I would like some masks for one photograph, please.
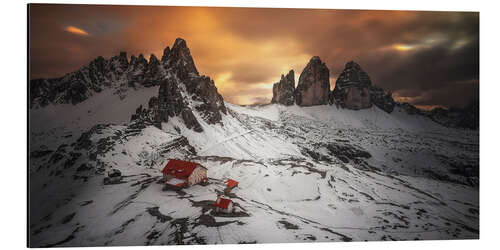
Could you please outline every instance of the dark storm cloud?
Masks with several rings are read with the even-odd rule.
[[[109,57],[125,49],[129,54],[150,53],[161,54],[164,47],[172,43],[177,36],[186,39],[200,72],[212,77],[224,98],[235,103],[245,104],[270,100],[272,83],[276,82],[282,74],[293,68],[297,78],[311,56],[319,55],[329,68],[332,79],[337,78],[348,60],[356,60],[368,72],[374,83],[392,91],[397,99],[422,106],[453,105],[461,106],[471,98],[479,96],[479,13],[443,12],[374,11],[278,9],[170,7],[37,5],[31,7],[31,77],[54,77],[78,68],[100,55]],[[83,36],[64,31],[63,27],[69,25],[85,30],[90,36]]]
[[[391,90],[400,96],[405,97],[410,97],[410,100],[425,96],[425,99],[412,103],[418,105],[426,105],[461,106],[467,103],[470,99],[478,97],[479,87],[479,72],[478,41],[473,41],[459,49],[453,49],[454,43],[448,42],[435,47],[414,52],[406,56],[402,56],[397,54],[391,54],[387,56],[382,60],[372,59],[366,63],[366,68],[375,73],[372,75],[373,81],[386,89]],[[381,65],[384,65],[389,68],[378,71],[375,69]]]

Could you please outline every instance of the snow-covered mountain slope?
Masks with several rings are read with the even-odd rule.
[[[202,133],[188,129],[181,115],[171,117],[158,128],[140,120],[131,122],[124,118],[133,107],[123,109],[123,117],[113,116],[116,107],[100,116],[95,113],[107,104],[95,105],[89,114],[85,102],[98,103],[94,96],[75,106],[46,107],[38,110],[39,117],[32,113],[32,120],[51,122],[51,109],[57,109],[57,113],[74,115],[77,122],[92,119],[89,128],[69,129],[73,123],[65,121],[31,131],[30,154],[30,246],[86,246],[298,242],[479,238],[479,132],[445,128],[422,116],[410,115],[397,109],[391,115],[376,108],[357,111],[341,109],[329,105],[308,107],[272,105],[244,107],[226,103],[227,113],[221,115],[221,122],[213,124],[205,121],[201,112],[192,112],[202,128]],[[201,163],[208,169],[209,185],[190,187],[181,191],[162,191],[161,170],[170,158],[187,159]],[[224,188],[223,180],[233,178],[241,183],[230,195],[238,210],[235,215],[221,216],[213,213],[213,201]],[[120,184],[103,185],[104,174],[111,169],[118,169],[125,175]],[[136,104],[145,102],[149,93],[131,92],[137,94]]]
[[[148,88],[144,88],[128,91],[125,96],[120,97],[114,94],[112,89],[105,90],[88,99],[77,105],[68,104],[50,105],[43,108],[30,110],[30,118],[31,122],[30,130],[35,132],[44,131],[63,126],[67,126],[75,129],[86,130],[96,124],[105,123],[124,123],[129,122],[132,114],[134,114],[138,106],[143,105],[147,105],[149,99],[153,96],[157,95],[159,86]]]
[[[123,98],[114,94],[112,89],[107,89],[76,105],[68,104],[48,105],[44,108],[30,109],[29,113],[30,147],[39,150],[56,147],[68,141],[72,141],[82,133],[88,130],[97,124],[123,124],[129,122],[131,115],[135,113],[138,106],[143,105],[147,105],[149,99],[158,94],[158,86],[147,88],[142,88],[135,90],[129,90]]]

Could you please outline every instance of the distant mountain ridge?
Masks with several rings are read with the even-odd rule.
[[[200,76],[197,70],[185,40],[177,37],[172,48],[166,46],[160,62],[153,53],[148,62],[141,53],[138,57],[132,56],[129,62],[125,51],[107,60],[102,57],[99,57],[83,68],[59,78],[45,79],[35,79],[30,82],[30,108],[37,108],[44,107],[50,104],[65,104],[69,103],[74,105],[84,101],[93,95],[107,89],[113,89],[114,93],[120,96],[131,88],[146,88],[159,85],[159,94],[151,98],[148,107],[138,107],[136,114],[132,116],[132,120],[140,119],[151,122],[160,127],[162,122],[167,122],[169,118],[180,115],[188,127],[198,132],[203,131],[197,119],[201,119],[210,124],[218,123],[221,119],[220,112],[225,114],[226,110],[222,96],[218,92],[213,80],[206,76]]]
[[[359,64],[353,61],[347,62],[344,69],[338,77],[334,89],[330,92],[329,71],[327,67],[318,56],[313,56],[300,75],[298,84],[295,88],[294,69],[290,70],[286,76],[282,75],[280,81],[273,84],[273,96],[270,103],[283,104],[281,105],[290,106],[295,104],[299,106],[312,106],[319,105],[334,104],[338,107],[355,110],[366,109],[375,106],[384,111],[390,114],[397,106],[409,114],[426,116],[435,122],[447,127],[458,128],[475,129],[479,129],[479,100],[473,100],[465,108],[457,108],[453,107],[449,109],[437,108],[430,111],[421,110],[414,106],[408,103],[399,103],[394,100],[391,92],[373,84],[368,74],[363,70]]]
[[[76,71],[67,74],[61,77],[46,79],[35,79],[30,81],[30,107],[35,108],[44,107],[50,104],[67,104],[65,103],[77,104],[87,99],[91,96],[108,88],[115,88],[118,93],[130,87],[136,88],[141,87],[148,87],[157,85],[157,80],[161,77],[160,73],[162,70],[155,55],[151,55],[149,62],[145,60],[142,54],[138,57],[132,56],[129,63],[126,52],[121,52],[120,54],[109,59],[104,59],[101,55],[85,66]]]
[[[374,105],[391,114],[396,104],[391,93],[386,91],[380,87],[373,85],[368,74],[362,70],[359,64],[353,61],[347,63],[344,70],[337,79],[335,88],[330,92],[330,77],[329,70],[324,62],[322,62],[319,56],[313,56],[300,75],[298,84],[296,88],[293,76],[293,69],[289,73],[285,78],[282,74],[281,80],[273,85],[273,97],[270,103],[278,103],[288,106],[296,104],[300,106],[308,106],[334,104],[343,108],[352,109],[356,110],[369,108]]]
[[[132,55],[129,62],[126,51],[107,60],[100,56],[78,70],[58,78],[42,79],[34,79],[30,81],[30,108],[41,108],[51,104],[77,104],[106,89],[112,89],[114,93],[124,99],[128,90],[160,86],[158,96],[151,98],[147,107],[138,107],[131,120],[139,120],[152,123],[159,127],[171,117],[180,116],[188,127],[199,133],[203,130],[197,119],[202,119],[209,124],[221,122],[221,114],[227,113],[223,98],[218,92],[213,80],[206,76],[200,76],[185,40],[177,37],[172,48],[166,47],[160,60],[152,53],[148,61],[141,53],[137,57]],[[271,102],[288,106],[292,105],[307,106],[334,104],[338,107],[357,110],[369,108],[374,105],[388,113],[392,112],[397,105],[410,114],[423,115],[444,126],[458,128],[477,129],[479,125],[479,103],[470,105],[463,109],[456,108],[446,109],[441,108],[430,111],[422,111],[407,103],[398,103],[392,98],[392,94],[380,87],[373,85],[368,74],[354,61],[348,62],[336,82],[335,88],[330,92],[329,70],[319,56],[313,56],[300,75],[298,84],[295,88],[294,70],[290,70],[286,76],[282,75],[281,80],[273,85],[273,96]]]

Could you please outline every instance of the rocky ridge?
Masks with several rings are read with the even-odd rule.
[[[408,103],[398,103],[392,97],[392,93],[378,86],[373,84],[368,74],[363,70],[359,64],[353,61],[348,62],[336,81],[335,87],[331,92],[329,86],[329,70],[318,56],[313,56],[300,75],[297,87],[295,89],[294,76],[294,72],[292,69],[286,76],[282,75],[280,81],[273,85],[273,96],[271,102],[288,106],[296,104],[300,106],[310,106],[330,104],[334,104],[338,107],[355,110],[371,108],[373,105],[390,114],[397,106],[409,114],[415,114],[425,116],[437,123],[447,127],[473,129],[479,129],[479,104],[477,100],[470,103],[465,108],[459,108],[453,107],[448,109],[438,108],[428,111],[421,110],[414,106]]]
[[[161,128],[161,122],[168,122],[170,117],[180,116],[188,128],[198,132],[203,131],[198,119],[202,119],[209,124],[219,123],[222,119],[221,114],[226,114],[226,108],[222,97],[218,92],[214,82],[209,77],[200,75],[195,64],[185,40],[177,38],[172,48],[166,47],[160,61],[153,53],[148,62],[141,53],[138,57],[132,55],[129,63],[126,52],[107,60],[100,56],[83,68],[59,78],[47,79],[35,79],[30,82],[30,108],[42,107],[52,104],[77,104],[84,101],[93,95],[107,89],[111,89],[120,96],[125,96],[127,91],[131,88],[144,88],[159,86],[158,95],[151,98],[147,107],[138,107],[135,114],[130,119],[134,121],[139,120],[146,122],[150,122]]]
[[[197,132],[202,132],[203,130],[198,120],[197,116],[209,124],[219,123],[222,118],[221,113],[228,114],[222,97],[218,92],[213,80],[206,76],[199,75],[188,47],[183,39],[177,38],[171,50],[168,46],[164,51],[161,62],[165,71],[165,76],[157,83],[160,85],[158,96],[153,97],[149,100],[148,107],[140,107],[136,110],[136,114],[132,115],[131,120],[138,120],[150,122],[161,129],[161,122],[168,122],[171,117],[181,116],[187,128],[192,129]]]
[[[180,117],[189,129],[199,132],[203,131],[199,118],[208,124],[219,123],[227,111],[222,97],[218,92],[213,80],[199,74],[185,40],[178,38],[172,47],[166,47],[160,61],[153,53],[148,60],[141,54],[137,57],[132,55],[129,62],[126,52],[105,60],[102,55],[80,69],[57,78],[31,80],[29,91],[30,108],[40,108],[52,104],[71,104],[75,105],[104,90],[110,89],[121,98],[125,98],[128,90],[159,86],[158,95],[151,98],[147,106],[139,106],[130,120],[135,121],[149,122],[161,128],[161,122],[168,122],[171,117]],[[438,108],[431,111],[422,111],[409,104],[395,102],[391,93],[372,83],[368,74],[354,61],[349,61],[338,78],[334,89],[330,92],[329,70],[318,56],[313,56],[301,74],[296,89],[293,69],[273,85],[273,97],[270,103],[278,103],[287,106],[291,105],[308,106],[332,104],[349,109],[364,109],[376,106],[390,114],[397,105],[410,114],[423,115],[440,124],[449,127],[475,129],[479,128],[479,104],[471,104],[464,108],[452,108],[448,109]]]
[[[153,54],[148,63],[142,54],[137,57],[132,56],[129,63],[126,52],[120,52],[120,54],[109,59],[104,59],[101,55],[87,65],[75,71],[58,78],[42,79],[34,79],[30,81],[29,95],[30,105],[31,108],[37,108],[44,107],[50,104],[77,104],[84,101],[94,94],[101,92],[106,89],[113,89],[115,94],[123,96],[127,89],[132,88],[149,87],[157,85],[159,80],[163,75],[161,74],[162,68]]]
[[[372,85],[369,75],[361,69],[360,65],[353,61],[348,62],[345,68],[338,78],[334,90],[330,92],[329,71],[326,65],[318,56],[313,56],[300,75],[297,88],[294,88],[293,69],[286,77],[282,75],[281,80],[273,85],[273,95],[271,103],[277,103],[289,106],[295,104],[302,106],[309,106],[331,104],[335,104],[340,107],[354,110],[369,108],[375,105],[388,113],[392,112],[396,103],[393,99],[391,93],[386,91],[380,87]]]
[[[271,101],[271,103],[277,103],[282,104],[288,106],[293,105],[295,102],[295,86],[294,71],[290,70],[288,74],[286,76],[282,75],[280,81],[274,84],[273,87],[273,97]]]

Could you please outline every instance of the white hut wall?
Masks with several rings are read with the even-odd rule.
[[[204,168],[199,166],[195,168],[191,174],[188,179],[188,185],[194,185],[201,182],[203,179],[207,177],[207,170]]]

